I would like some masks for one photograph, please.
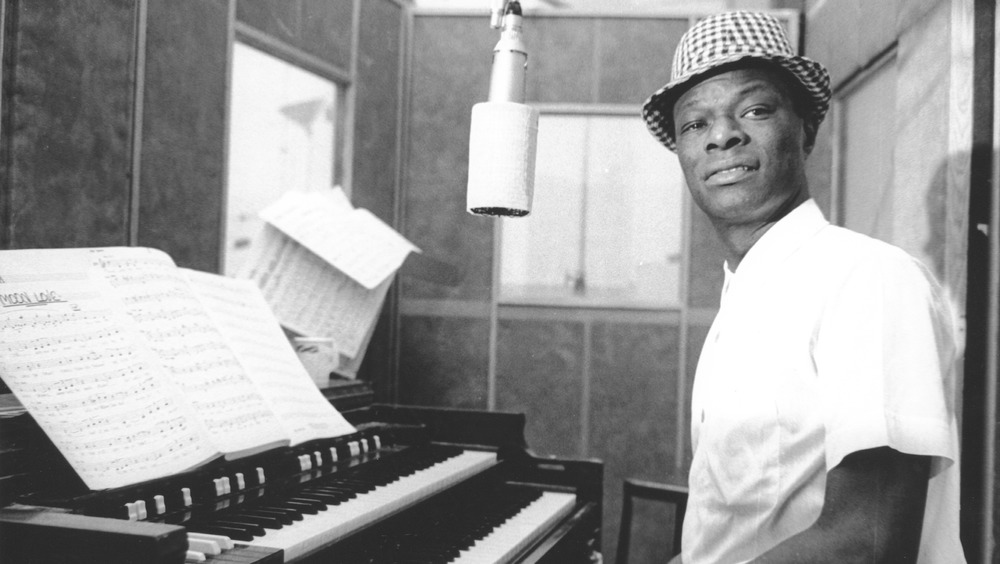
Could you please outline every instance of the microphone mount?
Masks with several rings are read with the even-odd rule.
[[[491,16],[491,27],[501,29],[500,38],[494,49],[488,100],[492,102],[508,102],[523,103],[525,96],[525,78],[528,54],[522,31],[522,16],[520,4],[517,0],[501,0],[495,3],[495,9]],[[497,18],[496,4],[502,4],[503,13],[500,17],[500,25],[494,26],[492,22]]]

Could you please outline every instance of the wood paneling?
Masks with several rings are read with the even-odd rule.
[[[945,281],[945,271],[947,196],[946,192],[949,143],[949,100],[951,60],[947,55],[950,51],[950,34],[940,32],[949,29],[950,5],[943,3],[900,36],[897,57],[898,73],[895,135],[887,141],[896,139],[893,163],[894,216],[885,220],[892,224],[893,242],[929,266],[939,281]]]

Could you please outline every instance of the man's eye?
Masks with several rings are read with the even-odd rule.
[[[704,122],[700,121],[691,121],[693,122],[688,122],[682,125],[680,132],[683,133],[696,130],[704,127]]]
[[[755,106],[746,110],[743,115],[747,117],[762,117],[773,113],[772,109],[768,107],[764,106]]]

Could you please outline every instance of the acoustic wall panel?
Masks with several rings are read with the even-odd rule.
[[[400,323],[401,343],[399,385],[399,403],[415,405],[486,409],[488,398],[488,363],[489,323],[486,319],[427,316],[403,316]]]
[[[51,0],[43,2],[8,2],[3,108],[6,119],[3,132],[2,241],[4,248],[31,248],[124,245],[128,240],[129,185],[134,83],[136,0],[96,0],[84,3],[68,0]]]
[[[226,0],[148,0],[148,12],[139,205],[139,244],[165,250],[179,265],[216,273],[220,267],[224,186],[227,95],[225,78],[228,72],[226,35],[228,11]]]
[[[585,335],[583,323],[562,320],[502,319],[499,327],[496,389],[498,410],[525,413],[527,420],[526,438],[529,445],[537,452],[571,457],[583,455],[581,420]]]
[[[688,27],[688,17],[679,17],[675,19],[644,19],[634,18],[604,19],[598,28],[601,48],[599,57],[600,71],[598,85],[598,101],[602,103],[625,104],[641,104],[654,92],[669,81],[671,64],[674,51],[681,37]],[[672,158],[664,149],[663,156]]]
[[[498,39],[495,31],[489,28],[488,18],[454,17],[438,18],[414,17],[406,158],[407,167],[403,182],[405,214],[404,235],[432,258],[445,260],[457,269],[458,279],[454,285],[433,284],[413,278],[403,278],[402,295],[404,299],[450,299],[489,302],[491,289],[494,222],[466,212],[466,197],[469,133],[472,105],[487,98],[493,47]]]

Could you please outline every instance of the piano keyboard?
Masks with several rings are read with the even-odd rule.
[[[460,556],[456,559],[448,561],[457,564],[498,564],[508,562],[534,543],[551,527],[571,513],[576,503],[576,494],[557,492],[543,492],[540,497],[466,550],[461,551]]]
[[[532,547],[549,532],[552,524],[559,523],[576,509],[577,499],[575,494],[547,492],[536,488],[493,481],[469,481],[438,496],[431,502],[387,521],[373,534],[362,533],[338,544],[328,553],[331,559],[339,564],[441,564],[449,562],[465,562],[464,558],[493,563],[511,562],[520,557],[525,549]]]
[[[494,452],[464,451],[461,454],[344,502],[332,508],[305,515],[292,526],[266,530],[247,545],[284,549],[286,563],[292,561],[399,511],[488,468],[498,462]]]

